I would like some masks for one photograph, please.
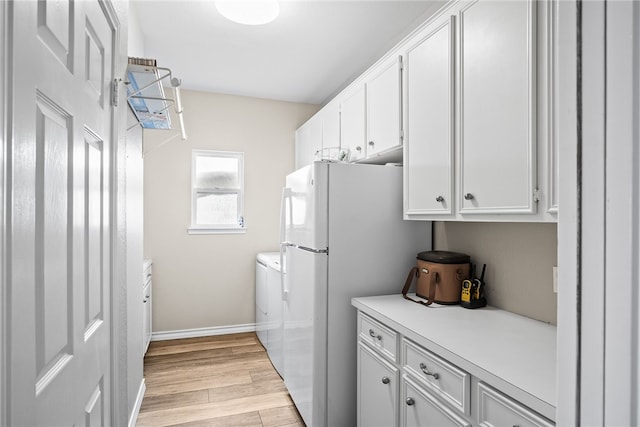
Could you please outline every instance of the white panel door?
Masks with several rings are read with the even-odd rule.
[[[405,214],[453,214],[454,192],[453,193],[454,171],[454,106],[454,46],[453,41],[454,21],[445,15],[439,22],[434,23],[421,41],[409,49],[406,55],[405,76],[406,81],[405,184]]]
[[[366,83],[366,98],[367,112],[366,116],[367,132],[367,144],[366,153],[368,157],[378,153],[402,144],[401,135],[401,57],[396,57],[378,66],[373,75]]]
[[[533,1],[491,1],[479,0],[469,4],[460,14],[460,76],[459,83],[460,104],[459,108],[460,132],[460,186],[459,199],[460,213],[535,213],[534,197],[536,161],[535,124],[535,21]]]
[[[13,112],[7,159],[9,173],[7,187],[7,247],[8,293],[7,316],[9,320],[7,405],[9,426],[107,426],[111,424],[110,224],[110,176],[112,129],[111,83],[113,79],[113,47],[117,39],[115,17],[109,2],[56,0],[14,3],[10,20],[15,24],[10,37],[14,47],[9,65],[14,81],[11,108]]]

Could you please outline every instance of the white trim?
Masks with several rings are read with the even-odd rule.
[[[635,0],[606,1],[604,15],[606,34],[606,74],[605,78],[606,96],[606,132],[605,136],[606,160],[604,181],[606,198],[605,227],[606,233],[605,252],[604,301],[598,301],[604,305],[604,378],[603,382],[604,410],[603,425],[637,425],[638,396],[636,378],[639,366],[638,355],[637,301],[638,287],[637,267],[639,238],[637,233],[639,222],[637,206],[640,200],[638,184],[638,120],[640,113],[638,86],[640,53],[638,45],[640,25],[639,3]],[[591,287],[602,287],[602,282],[593,277],[585,276]],[[583,171],[590,171],[590,164],[583,164]],[[591,307],[584,307],[584,315],[591,312]],[[592,31],[588,26],[583,25],[583,32]],[[583,264],[595,261],[591,258],[583,260]],[[591,391],[583,388],[583,395]],[[582,418],[583,425],[590,421]],[[583,335],[592,332],[584,330]]]
[[[200,328],[182,330],[153,332],[152,334],[151,341],[158,341],[178,339],[202,337],[251,332],[255,332],[257,324],[253,323],[248,324],[225,326],[218,327]]]
[[[135,427],[140,410],[143,400],[146,389],[145,379],[142,378],[141,382],[134,405],[133,409],[128,422],[128,427]]]
[[[220,234],[245,234],[247,230],[246,228],[216,228],[198,227],[192,226],[187,229],[189,235],[195,235]]]
[[[558,107],[557,122],[559,161],[559,167],[558,257],[557,376],[556,380],[557,398],[556,425],[579,425],[576,412],[577,385],[577,361],[579,356],[577,350],[577,254],[578,232],[577,179],[577,136],[576,81],[577,75],[576,64],[577,4],[575,0],[557,1],[557,16],[558,23],[557,42],[557,71]]]
[[[605,5],[603,1],[587,1],[582,3],[582,45],[581,50],[582,90],[581,149],[582,157],[580,233],[581,237],[581,257],[578,261],[580,270],[580,292],[581,305],[579,314],[580,330],[580,345],[579,354],[581,370],[579,377],[580,420],[584,423],[608,425],[604,421],[605,384],[604,359],[605,333],[605,298],[607,253],[605,248],[608,237],[605,225],[607,217],[605,206],[612,202],[607,200],[606,179],[607,173],[607,132],[606,87],[607,67]]]
[[[5,268],[5,238],[6,234],[5,201],[5,182],[4,177],[7,159],[6,156],[7,133],[8,127],[5,123],[5,104],[9,95],[6,86],[7,69],[9,61],[7,59],[8,49],[4,46],[9,40],[8,32],[10,27],[8,21],[8,14],[9,2],[1,2],[0,7],[0,118],[0,215],[2,223],[0,230],[0,331],[0,395],[7,396],[7,388],[5,383],[6,379],[5,372],[7,365],[7,359],[5,355],[5,341],[7,337],[5,330],[6,325],[4,318],[7,312],[5,304],[7,303],[6,293]],[[5,420],[7,399],[3,398],[0,402],[0,425],[8,425],[6,418]]]

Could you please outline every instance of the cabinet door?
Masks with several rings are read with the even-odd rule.
[[[349,150],[350,155],[349,160],[356,161],[365,158],[366,154],[365,141],[366,132],[365,103],[365,88],[363,84],[355,88],[342,99],[340,107],[341,118],[340,123],[341,145],[343,149]]]
[[[374,71],[372,77],[366,82],[367,126],[367,157],[371,156],[402,144],[401,133],[401,57],[399,56],[392,60],[382,64]]]
[[[334,102],[324,107],[321,113],[322,119],[322,147],[325,152],[325,156],[330,156],[337,155],[340,148],[340,103]]]
[[[403,376],[401,385],[402,389],[402,426],[418,427],[423,426],[436,426],[443,427],[450,426],[469,427],[472,425],[467,420],[456,413],[434,397],[428,392],[409,380]]]
[[[397,403],[399,375],[398,369],[384,360],[370,349],[364,343],[358,342],[358,382],[357,386],[358,406],[358,413],[357,418],[359,427],[390,427],[398,425],[398,407]]]
[[[454,148],[454,113],[453,109],[454,49],[453,39],[454,20],[446,15],[443,19],[431,26],[424,38],[408,50],[406,55],[405,74],[406,99],[405,118],[405,214],[409,216],[413,214],[453,214]]]
[[[298,169],[304,166],[311,164],[322,148],[322,120],[318,115],[314,116],[297,130],[295,134],[295,167]]]
[[[460,174],[459,201],[461,214],[482,213],[534,213],[536,209],[534,198],[534,189],[536,184],[535,109],[535,13],[533,1],[507,1],[501,2],[480,0],[470,4],[460,12],[460,106]]]
[[[152,330],[151,323],[152,325],[152,304],[151,300],[152,294],[152,285],[150,280],[143,288],[143,343],[144,353],[146,354],[151,338]]]

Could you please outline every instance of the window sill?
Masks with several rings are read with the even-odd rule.
[[[188,234],[192,235],[215,234],[245,234],[247,229],[248,228],[243,228],[239,227],[235,228],[216,228],[214,227],[192,226],[187,228]]]

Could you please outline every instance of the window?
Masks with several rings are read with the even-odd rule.
[[[206,151],[194,150],[192,154],[192,215],[189,233],[194,234],[221,233],[241,233],[245,231],[243,213],[244,177],[244,154],[235,152]]]

